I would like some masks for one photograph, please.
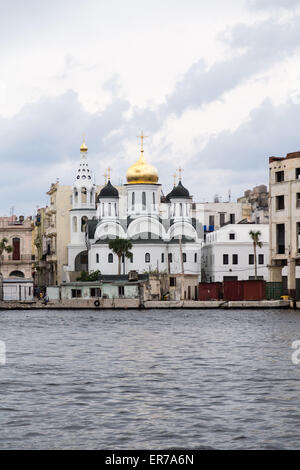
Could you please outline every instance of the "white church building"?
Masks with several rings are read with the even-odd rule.
[[[95,271],[99,270],[102,274],[118,274],[118,258],[109,248],[109,241],[118,237],[132,242],[132,259],[124,257],[121,266],[121,273],[126,274],[135,269],[139,274],[156,271],[172,274],[201,274],[201,247],[203,236],[202,224],[197,223],[192,211],[193,201],[188,191],[182,184],[180,170],[178,184],[174,183],[174,188],[167,196],[163,198],[157,170],[154,166],[148,164],[144,156],[143,141],[143,136],[140,157],[128,170],[126,176],[127,183],[118,187],[113,186],[109,175],[105,185],[97,195],[87,157],[88,149],[84,142],[80,150],[81,157],[72,192],[72,207],[70,214],[71,239],[68,248],[68,264],[65,268],[66,280],[69,280],[68,272]]]

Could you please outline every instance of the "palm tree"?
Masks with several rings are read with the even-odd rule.
[[[255,281],[257,278],[257,257],[256,253],[257,247],[261,248],[262,247],[262,243],[259,239],[261,235],[261,232],[259,231],[255,231],[251,230],[250,232],[249,230],[249,235],[252,240],[253,244],[254,256],[255,274]]]
[[[130,251],[132,248],[132,244],[129,240],[116,237],[118,238],[115,239],[110,241],[109,244],[109,249],[113,251],[118,257],[118,275],[122,274],[121,273],[121,261],[123,255],[127,258],[131,259],[133,255]]]
[[[3,276],[1,272],[1,269],[2,255],[4,252],[11,253],[13,249],[12,248],[11,246],[7,244],[8,242],[7,238],[3,238],[0,242],[0,300],[4,299],[3,298]]]

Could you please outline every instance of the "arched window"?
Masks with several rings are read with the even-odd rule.
[[[184,253],[182,254],[183,262],[184,263],[186,263],[187,259],[187,257],[186,253]]]
[[[184,204],[180,203],[180,216],[183,216],[183,205]]]
[[[13,238],[12,242],[13,254],[12,259],[15,260],[20,260],[20,238]]]
[[[111,216],[112,215],[111,210],[111,203],[109,203],[109,209],[108,207],[109,211],[108,209],[108,215]]]
[[[10,273],[9,277],[14,277],[23,278],[25,277],[23,272],[19,271],[14,271]]]
[[[146,192],[142,192],[142,209],[145,210],[146,208]]]
[[[78,230],[77,222],[77,218],[75,215],[73,218],[73,232],[77,232]]]
[[[132,209],[134,209],[135,205],[135,194],[133,191],[132,196]]]
[[[77,206],[78,202],[78,192],[76,188],[74,191],[74,204],[76,204]]]
[[[96,255],[96,263],[99,263],[100,262],[100,258],[98,252]]]
[[[81,232],[85,232],[86,231],[86,227],[88,219],[86,216],[83,216],[81,219]]]
[[[109,253],[108,258],[108,263],[113,263],[113,254],[111,253]]]
[[[195,253],[194,256],[194,262],[197,263],[197,253]]]
[[[87,189],[83,187],[81,191],[81,203],[86,204],[87,202]]]
[[[150,253],[146,253],[145,256],[145,263],[150,263]]]
[[[155,194],[153,191],[153,210],[155,210],[155,206],[156,202],[155,198]]]

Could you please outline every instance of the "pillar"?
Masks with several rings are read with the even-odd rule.
[[[293,299],[295,299],[296,293],[296,266],[295,259],[290,259],[292,258],[288,259],[288,286],[288,292],[289,296]]]
[[[269,278],[270,282],[282,282],[282,266],[269,266]]]

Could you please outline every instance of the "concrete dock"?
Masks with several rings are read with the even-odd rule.
[[[291,300],[273,300],[251,301],[226,301],[222,300],[214,301],[192,301],[188,300],[182,301],[147,301],[140,303],[139,299],[101,299],[99,307],[94,305],[95,300],[77,299],[75,300],[51,301],[46,305],[41,301],[14,301],[8,302],[0,301],[0,310],[14,310],[47,309],[71,309],[69,310],[94,309],[100,310],[107,309],[214,309],[218,308],[227,309],[237,308],[242,309],[290,308],[293,307]],[[297,301],[297,308],[300,308],[300,303]]]

